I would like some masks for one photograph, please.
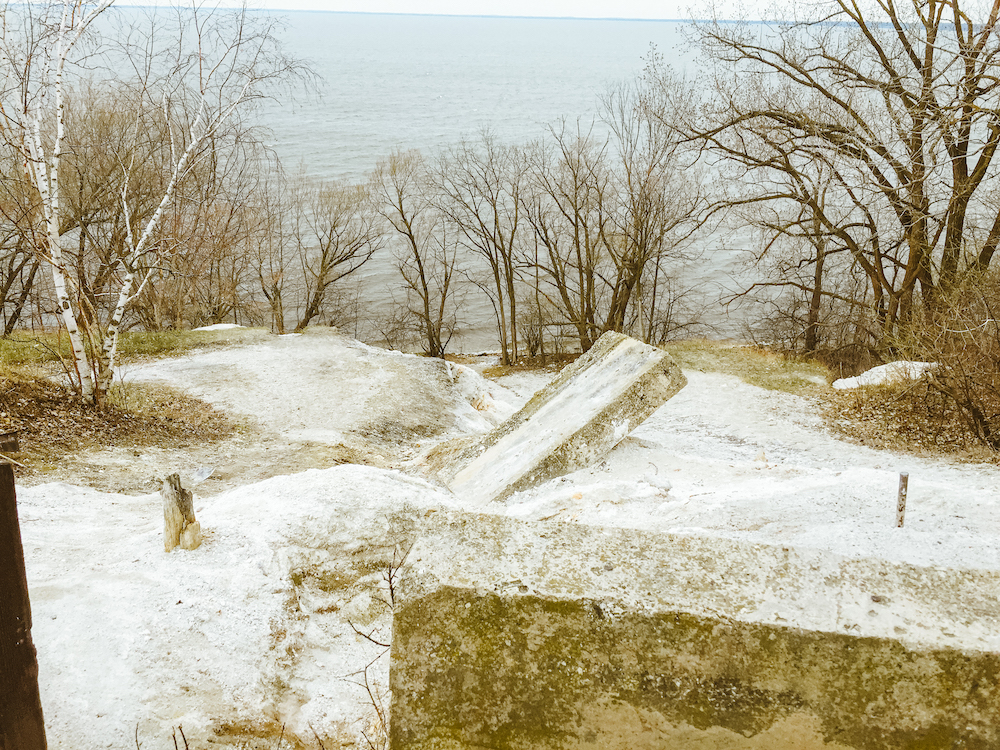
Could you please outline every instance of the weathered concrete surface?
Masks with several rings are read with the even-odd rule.
[[[786,549],[731,541],[562,524],[528,524],[498,517],[455,514],[443,519],[410,551],[395,609],[391,675],[392,703],[391,746],[394,750],[480,748],[641,748],[761,750],[915,750],[1000,748],[1000,575],[992,572],[928,569],[873,560],[844,560],[817,551]]]
[[[618,333],[610,332],[603,335],[593,347],[532,398],[522,409],[479,441],[465,448],[445,477],[451,491],[486,503],[592,464],[604,455],[686,384],[683,374],[666,352]]]

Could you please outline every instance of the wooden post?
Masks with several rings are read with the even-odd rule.
[[[896,524],[897,528],[902,528],[904,524],[904,520],[908,486],[908,472],[900,472],[897,506],[897,511]]]
[[[164,519],[164,547],[166,552],[171,552],[177,545],[186,550],[192,550],[200,546],[202,540],[201,527],[195,518],[192,492],[182,487],[179,475],[175,473],[162,480],[161,495],[163,499]]]
[[[36,653],[30,634],[31,623],[30,606],[17,510],[13,466],[3,461],[0,465],[0,750],[46,750],[46,740],[37,680],[38,672]],[[9,453],[18,450],[16,434],[0,435],[0,453]]]

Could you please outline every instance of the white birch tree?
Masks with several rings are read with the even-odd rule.
[[[52,270],[59,314],[72,342],[76,385],[85,404],[97,404],[113,378],[122,320],[130,304],[137,299],[166,243],[159,241],[162,218],[181,185],[201,159],[211,154],[218,141],[240,129],[239,115],[268,92],[268,87],[299,70],[280,50],[271,21],[242,10],[205,10],[199,6],[175,8],[171,14],[151,10],[147,24],[124,26],[103,39],[94,34],[97,20],[114,1],[63,0],[43,5],[10,6],[5,15],[0,62],[3,68],[2,117],[5,138],[19,150],[31,181],[37,191],[45,228],[43,245],[35,249]],[[109,321],[86,333],[91,345],[86,347],[60,240],[70,230],[63,218],[60,164],[67,138],[65,104],[74,76],[77,81],[102,72],[105,87],[129,93],[129,106],[134,107],[133,136],[143,138],[150,118],[161,118],[166,142],[159,145],[166,150],[159,198],[152,211],[133,223],[136,190],[131,178],[144,164],[136,164],[136,151],[120,157],[120,204],[126,223],[127,245],[116,261],[117,299]]]
[[[65,137],[64,116],[65,74],[67,64],[84,34],[99,15],[111,5],[112,0],[102,0],[94,6],[68,0],[60,6],[7,8],[4,15],[2,63],[4,83],[3,123],[7,137],[18,149],[24,161],[25,174],[38,193],[44,229],[36,252],[47,262],[52,272],[58,310],[71,342],[75,370],[82,399],[87,403],[94,403],[96,390],[75,311],[72,305],[60,240],[60,164]],[[8,24],[9,14],[28,13],[21,23]]]

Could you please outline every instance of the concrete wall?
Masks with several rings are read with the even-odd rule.
[[[495,517],[454,514],[438,523],[411,551],[394,620],[391,683],[393,694],[391,744],[392,748],[685,748],[748,750],[1000,748],[1000,612],[996,574],[924,569],[872,561],[845,561],[820,554],[726,541],[557,524],[527,524]]]

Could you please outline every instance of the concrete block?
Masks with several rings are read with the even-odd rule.
[[[1000,607],[996,595],[1000,573],[923,568],[874,560],[847,560],[823,553],[715,539],[560,524],[529,524],[500,517],[454,514],[442,520],[410,551],[394,615],[391,675],[391,747],[396,750],[569,748],[707,750],[892,750],[1000,747]]]
[[[473,446],[467,447],[455,463],[457,467],[446,478],[451,491],[483,503],[504,498],[514,492],[529,488],[596,462],[686,384],[683,374],[666,352],[618,333],[610,332],[603,335],[590,350],[533,397],[523,408]]]

